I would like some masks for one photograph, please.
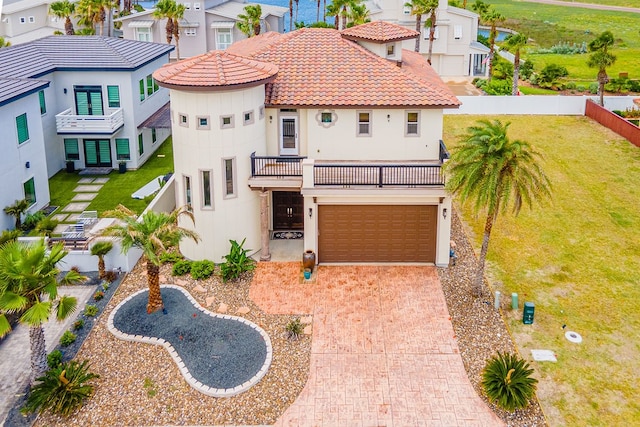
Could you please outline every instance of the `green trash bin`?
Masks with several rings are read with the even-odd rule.
[[[523,323],[526,324],[532,324],[534,320],[535,305],[531,302],[526,302],[524,303],[523,316]]]

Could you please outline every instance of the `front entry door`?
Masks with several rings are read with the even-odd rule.
[[[76,86],[74,89],[77,115],[104,115],[102,99],[102,88],[99,86]]]
[[[298,120],[297,116],[285,116],[280,118],[280,155],[291,155],[295,156],[299,154],[298,143]]]
[[[85,163],[86,167],[112,167],[110,140],[84,140]]]
[[[273,191],[273,226],[274,230],[302,230],[304,226],[303,208],[304,204],[302,195],[297,192],[277,192]]]

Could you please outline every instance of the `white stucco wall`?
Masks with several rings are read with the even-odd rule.
[[[260,155],[265,155],[265,118],[260,118],[259,109],[264,103],[264,85],[241,90],[218,92],[191,92],[171,91],[175,175],[176,205],[181,206],[186,204],[185,187],[185,177],[190,177],[192,190],[192,204],[197,230],[202,240],[198,244],[184,239],[180,246],[182,253],[189,259],[210,259],[217,263],[229,252],[229,240],[241,241],[246,238],[245,248],[256,250],[260,248],[260,238],[259,195],[247,186],[251,171],[250,154],[255,151]],[[226,196],[223,159],[235,159],[235,196]],[[202,170],[212,171],[212,207],[203,207],[203,193]],[[232,128],[221,129],[221,116],[233,115],[234,124]],[[210,129],[197,129],[197,120],[200,116],[208,118]],[[243,124],[243,114],[252,110],[255,118],[252,124]],[[187,228],[195,229],[190,219],[182,218],[179,225]],[[188,125],[179,125],[180,115],[187,115]]]

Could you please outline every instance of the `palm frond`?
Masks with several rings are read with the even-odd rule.
[[[49,317],[51,311],[52,305],[52,301],[39,301],[32,304],[23,314],[20,319],[21,322],[27,324],[31,326],[37,326],[41,325],[47,321]]]

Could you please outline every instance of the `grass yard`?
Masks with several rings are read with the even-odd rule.
[[[134,199],[130,195],[156,177],[173,171],[173,152],[171,138],[170,136],[140,169],[120,174],[116,170],[108,175],[109,179],[86,210],[97,210],[99,214],[107,210],[113,209],[120,203],[138,213],[143,212],[149,201]],[[77,185],[81,176],[76,173],[70,174],[62,170],[49,180],[51,199],[50,205],[61,206],[66,206],[71,200],[74,195],[73,190]]]
[[[640,188],[640,149],[586,117],[546,116],[506,116],[497,118],[512,122],[509,137],[530,141],[545,157],[545,169],[553,184],[553,201],[546,206],[524,209],[518,217],[507,214],[498,218],[492,233],[489,250],[487,275],[492,286],[508,297],[514,291],[520,295],[520,309],[525,300],[536,304],[534,325],[522,325],[520,311],[505,310],[505,316],[522,355],[531,360],[531,349],[548,349],[555,352],[559,362],[532,362],[541,379],[538,395],[551,425],[588,425],[593,426],[640,425],[640,328],[640,256]],[[445,139],[452,153],[466,128],[485,116],[445,116]],[[477,251],[481,244],[484,216],[477,217],[466,206],[462,211]],[[564,336],[566,329],[578,332],[585,340],[580,344],[570,343]]]

